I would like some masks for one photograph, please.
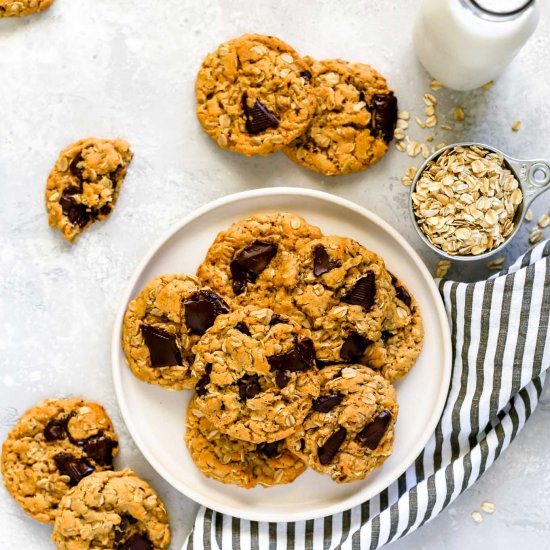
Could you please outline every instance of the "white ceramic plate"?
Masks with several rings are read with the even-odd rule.
[[[231,195],[207,205],[185,219],[161,241],[139,266],[126,292],[115,324],[112,353],[114,384],[120,407],[129,431],[143,454],[160,475],[182,493],[201,504],[230,515],[257,521],[294,521],[317,518],[348,509],[376,495],[397,479],[416,458],[433,432],[442,411],[447,394],[451,370],[451,348],[449,327],[441,298],[430,274],[418,256],[397,231],[369,211],[341,198],[311,190],[291,188],[270,188]],[[393,453],[381,468],[370,474],[365,480],[347,484],[336,484],[327,477],[308,470],[293,483],[267,489],[260,487],[250,490],[223,484],[207,478],[195,467],[184,444],[186,406],[193,392],[188,391],[172,392],[141,382],[133,376],[125,361],[120,345],[122,319],[128,302],[138,293],[148,280],[159,274],[177,272],[194,273],[217,233],[226,228],[233,222],[250,214],[277,210],[294,212],[320,227],[325,234],[336,234],[354,238],[383,257],[389,269],[401,278],[419,302],[427,335],[419,360],[408,376],[396,385],[400,407]]]

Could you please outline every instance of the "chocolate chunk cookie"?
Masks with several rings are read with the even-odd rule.
[[[145,382],[173,390],[192,389],[197,381],[190,373],[190,366],[194,359],[193,347],[211,326],[218,315],[228,313],[230,309],[228,303],[216,293],[204,287],[196,277],[180,274],[158,276],[151,280],[132,302],[128,306],[123,323],[122,344],[129,366],[137,377]]]
[[[289,283],[285,280],[288,273],[286,265],[297,248],[311,240],[322,236],[320,229],[308,223],[302,218],[294,214],[282,212],[259,214],[235,222],[226,231],[220,232],[208,251],[205,259],[197,271],[197,276],[215,291],[236,300],[240,304],[274,308],[282,298],[275,299],[277,292]]]
[[[189,404],[185,439],[194,462],[204,475],[224,483],[234,484],[248,489],[260,485],[267,487],[279,484],[290,483],[306,470],[306,464],[288,449],[285,440],[259,444],[233,439],[219,431],[204,415],[196,405],[196,396]]]
[[[70,490],[61,501],[55,521],[52,539],[59,550],[87,549],[152,550],[168,548],[170,541],[169,519],[163,503],[148,483],[141,479],[132,470],[126,469],[121,471],[95,473],[86,478],[76,487]]]
[[[129,144],[122,140],[111,140],[87,138],[70,145],[63,150],[48,178],[45,194],[49,225],[58,228],[66,239],[73,242],[79,234],[95,221],[105,219],[111,212],[115,204],[129,165],[133,155],[129,148]]]
[[[319,397],[314,400],[312,409],[299,429],[288,440],[289,447],[311,467],[318,472],[327,474],[338,483],[351,482],[365,478],[369,472],[380,466],[391,453],[394,436],[394,424],[397,418],[398,408],[395,391],[390,383],[370,369],[359,365],[333,365],[320,370],[321,388]]]
[[[215,52],[208,55],[203,62],[196,81],[197,116],[206,133],[221,147],[247,155],[267,155],[279,150],[297,137],[305,130],[313,115],[315,98],[310,83],[310,73],[308,67],[292,47],[275,37],[249,34],[240,37],[221,44]]]
[[[289,314],[298,318],[295,309],[307,318],[312,328],[312,335],[319,360],[331,362],[357,362],[369,344],[379,339],[390,301],[395,293],[390,277],[381,258],[352,239],[334,236],[314,240],[304,245],[287,265],[287,278],[291,285],[290,289],[292,304]]]
[[[392,139],[397,117],[397,101],[392,91],[388,89],[385,78],[368,65],[359,63],[352,63],[337,59],[333,60],[316,61],[306,56],[305,60],[310,66],[311,80],[316,96],[316,111],[308,129],[283,150],[290,159],[311,170],[330,176],[360,171],[374,164],[385,154]]]
[[[45,10],[50,7],[54,0],[0,0],[0,18],[5,17],[18,17],[27,15]]]
[[[401,281],[392,276],[396,290],[396,295],[391,305],[390,313],[386,319],[380,339],[367,347],[364,356],[358,361],[378,371],[389,381],[394,381],[402,378],[409,372],[416,362],[422,348],[424,332],[422,320],[418,304],[405,287]]]
[[[275,314],[270,309],[256,309],[251,305],[227,315],[218,317],[213,326],[201,339],[195,347],[196,359],[192,367],[192,374],[199,379],[196,386],[197,397],[196,408],[205,415],[217,429],[233,438],[254,443],[271,443],[285,438],[294,432],[303,420],[319,390],[314,347],[308,331],[292,320]]]
[[[2,473],[4,482],[8,490],[25,512],[38,521],[52,523],[61,499],[69,489],[94,472],[113,469],[112,458],[118,454],[118,440],[111,422],[102,406],[76,398],[69,398],[61,400],[45,400],[25,412],[8,435],[2,446]]]

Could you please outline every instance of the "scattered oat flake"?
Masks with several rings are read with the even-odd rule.
[[[529,222],[530,221],[533,219],[533,213],[531,209],[528,209],[525,215],[525,220]]]
[[[405,133],[404,129],[400,128],[396,128],[395,132],[394,130],[394,135],[395,139],[400,140],[404,139],[405,137]]]
[[[436,90],[442,89],[444,87],[442,83],[435,79],[431,81],[430,86],[431,89]]]
[[[411,119],[410,118],[410,113],[406,111],[400,111],[398,114],[398,119],[407,120]]]
[[[433,142],[434,138],[434,136],[433,135],[429,135],[426,137],[426,141],[429,142]]]
[[[408,155],[414,158],[415,157],[421,152],[421,145],[420,143],[415,141],[411,141],[408,145],[406,149]]]
[[[536,227],[531,230],[531,231],[529,235],[529,243],[531,244],[535,244],[539,242],[542,239],[543,235],[542,231],[537,227]]]
[[[542,214],[537,223],[540,228],[546,228],[549,224],[550,226],[550,215],[548,214]]]
[[[437,278],[441,278],[445,277],[451,266],[451,262],[448,260],[440,260],[437,265],[436,270],[436,276]]]
[[[415,120],[416,122],[421,128],[425,128],[426,126],[426,124],[419,118],[421,117],[415,116]]]
[[[452,131],[453,129],[453,127],[449,125],[445,124],[442,124],[441,127],[441,129],[449,131]]]
[[[512,129],[514,132],[518,132],[520,129],[522,124],[520,120],[516,120],[512,125]]]
[[[491,80],[487,82],[482,86],[483,90],[487,91],[488,90],[493,86],[494,82],[495,81]]]
[[[496,508],[494,504],[490,502],[484,501],[483,503],[482,501],[481,507],[482,511],[486,513],[491,514],[495,512]]]
[[[426,116],[430,116],[435,115],[435,107],[432,105],[425,107],[425,114]]]
[[[454,111],[453,115],[455,120],[458,121],[463,121],[465,116],[464,113],[463,109],[459,106],[454,107]]]
[[[426,105],[430,106],[431,105],[436,105],[437,103],[437,99],[434,95],[430,93],[426,93],[425,95],[424,93],[423,99]]]
[[[493,270],[500,270],[504,262],[505,258],[504,256],[501,256],[491,261],[487,264],[488,269]],[[482,508],[483,510],[483,506],[482,504]]]
[[[395,142],[395,146],[398,151],[403,152],[406,150],[406,146],[404,141],[400,140]]]
[[[472,518],[475,523],[479,524],[483,522],[483,518],[482,514],[478,511],[474,511],[471,515]]]

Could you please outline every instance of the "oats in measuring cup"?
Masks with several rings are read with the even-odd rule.
[[[476,146],[458,146],[446,151],[427,165],[418,181],[412,196],[414,212],[420,228],[433,245],[450,254],[457,255],[478,255],[498,247],[504,242],[514,229],[514,215],[523,198],[517,179],[507,167],[502,155]]]

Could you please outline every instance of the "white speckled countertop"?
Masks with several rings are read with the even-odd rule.
[[[247,32],[274,34],[314,57],[338,57],[371,63],[388,77],[399,98],[401,108],[422,116],[422,98],[430,79],[417,62],[411,47],[411,22],[416,3],[409,0],[323,1],[266,0],[214,1],[56,0],[50,11],[21,20],[0,20],[0,313],[0,438],[4,437],[19,414],[43,397],[82,395],[105,404],[121,436],[120,465],[127,465],[152,482],[166,501],[172,520],[174,548],[179,549],[192,523],[196,506],[159,479],[133,445],[118,411],[111,382],[110,335],[121,292],[142,256],[171,225],[200,205],[225,194],[263,186],[292,185],[325,190],[366,205],[402,231],[432,269],[437,261],[415,235],[407,213],[407,191],[399,182],[407,166],[420,163],[395,150],[368,172],[331,180],[296,167],[282,155],[249,159],[218,149],[202,132],[194,116],[193,82],[202,57],[222,40]],[[484,478],[426,527],[391,546],[392,550],[516,548],[539,550],[550,547],[550,473],[547,460],[549,453],[550,391],[548,386],[540,406],[521,435]],[[546,1],[539,30],[490,92],[454,93],[441,89],[439,113],[448,116],[455,105],[462,105],[467,115],[461,130],[441,133],[435,143],[472,139],[493,144],[518,157],[550,157],[550,5]],[[114,214],[104,223],[97,223],[73,246],[66,244],[58,233],[48,228],[43,199],[44,182],[60,148],[86,135],[127,138],[136,154]],[[25,517],[3,488],[0,492],[0,548],[42,549],[49,547],[50,528]],[[466,281],[487,275],[485,265],[451,269],[449,276]],[[476,526],[470,515],[484,499],[496,504],[496,512]],[[507,260],[527,249],[527,227],[515,237]],[[550,206],[549,193],[534,205],[534,220]],[[412,124],[410,134],[417,139],[428,133]],[[511,124],[518,118],[523,124],[520,132],[512,133]]]

